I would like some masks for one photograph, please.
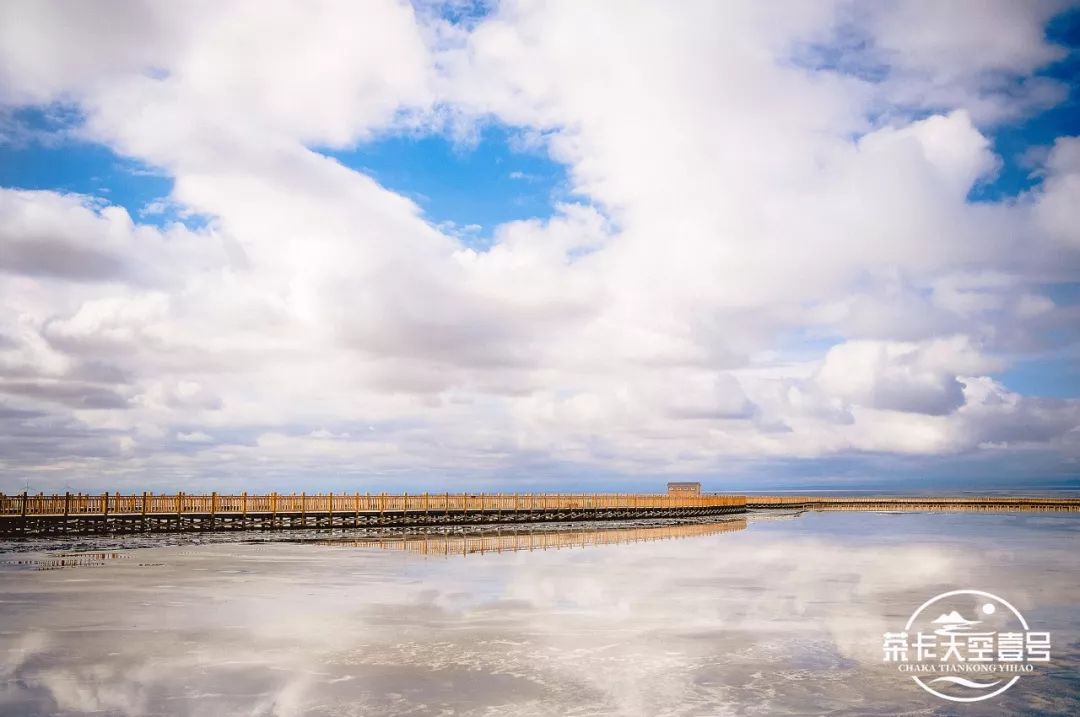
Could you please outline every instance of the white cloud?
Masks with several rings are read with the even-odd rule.
[[[1066,56],[1067,51],[1046,41],[1045,26],[1050,18],[1068,6],[1065,2],[1016,3],[1002,0],[981,3],[977,9],[963,3],[937,3],[926,0],[907,0],[874,5],[870,22],[871,55],[891,68],[885,88],[890,102],[934,109],[963,106],[982,121],[996,122],[1011,119],[1064,100],[1069,88],[1051,79],[1034,75],[1034,71]]]
[[[960,376],[995,369],[996,365],[978,355],[964,337],[918,343],[863,341],[847,342],[834,347],[828,352],[816,377],[817,384],[826,393],[865,407],[935,415],[948,415],[965,404],[965,398]]]
[[[990,149],[990,141],[973,126],[966,111],[958,110],[947,116],[936,115],[898,129],[887,128],[867,135],[859,142],[863,151],[885,153],[901,161],[916,161],[919,154],[929,166],[935,186],[957,198],[964,199],[978,179],[988,176],[997,167],[998,161]],[[909,142],[917,143],[919,152],[915,153],[903,145]]]
[[[1080,247],[1080,204],[1076,200],[1080,195],[1080,137],[1063,137],[1056,140],[1045,164],[1046,177],[1036,203],[1035,209],[1037,221],[1052,236],[1075,249]]]
[[[1042,186],[1015,201],[970,202],[968,192],[999,170],[988,127],[1051,100],[1031,74],[1061,54],[1042,37],[1049,9],[1008,3],[957,23],[952,9],[904,3],[864,11],[826,4],[777,7],[755,3],[632,4],[613,14],[603,5],[506,3],[472,26],[453,26],[396,1],[364,4],[99,4],[79,22],[60,22],[60,4],[8,3],[0,27],[0,102],[72,102],[86,118],[74,131],[173,177],[172,194],[151,206],[209,218],[204,229],[147,226],[100,200],[57,192],[0,190],[0,418],[8,427],[3,474],[76,465],[133,481],[203,480],[210,475],[422,475],[504,471],[538,462],[619,471],[712,471],[732,460],[885,452],[924,455],[1043,449],[1066,462],[1076,455],[1066,439],[1077,425],[1075,402],[1024,398],[992,380],[1007,356],[1039,348],[1047,329],[1068,323],[1042,285],[1078,279],[1075,138],[1061,138],[1046,155]],[[496,226],[489,249],[469,247],[449,227],[432,226],[412,201],[310,148],[346,144],[404,128],[468,134],[494,117],[566,164],[578,203],[558,205],[552,216]],[[835,40],[846,32],[871,39],[832,63],[799,61],[801,49]],[[879,81],[866,79],[867,63],[886,65]]]

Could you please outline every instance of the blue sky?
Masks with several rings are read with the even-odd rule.
[[[1080,178],[1080,10],[1000,3],[927,8],[900,1],[853,14],[842,4],[782,17],[754,4],[637,5],[615,18],[601,8],[542,5],[411,6],[386,2],[353,19],[354,8],[295,10],[270,18],[239,2],[231,11],[251,21],[234,27],[223,9],[195,23],[180,6],[133,14],[115,6],[65,24],[43,6],[5,10],[25,41],[0,44],[0,274],[0,483],[168,485],[379,486],[642,486],[672,476],[792,486],[1069,482],[1080,464],[1080,241],[1076,234]]]
[[[0,181],[4,186],[76,193],[99,197],[126,208],[134,216],[153,201],[167,197],[172,188],[172,179],[163,173],[156,172],[137,160],[126,159],[100,143],[80,140],[70,135],[78,126],[81,120],[77,112],[63,112],[61,107],[30,107],[12,111],[6,124],[13,130],[8,132],[14,139],[0,145]]]
[[[484,245],[496,225],[520,219],[550,218],[558,202],[575,201],[568,188],[565,167],[551,160],[541,148],[531,148],[525,135],[501,124],[480,127],[473,138],[463,139],[410,131],[390,134],[344,149],[316,148],[322,153],[379,181],[382,185],[415,201],[432,224],[456,228],[465,237]],[[170,175],[132,157],[121,156],[107,146],[78,138],[79,114],[61,107],[25,107],[10,113],[9,134],[19,139],[0,144],[0,185],[11,187],[69,192],[98,197],[127,209],[131,215],[159,225],[180,218],[173,212],[144,212],[148,206],[169,197],[173,185]]]
[[[549,159],[541,146],[530,150],[528,139],[505,125],[494,124],[478,128],[476,137],[460,141],[447,136],[409,133],[380,138],[349,149],[324,152],[349,167],[370,175],[386,187],[412,199],[423,209],[426,218],[437,226],[450,221],[459,229],[482,240],[489,237],[495,226],[515,220],[552,217],[557,202],[571,201],[565,167]],[[469,231],[471,224],[480,228]]]
[[[1051,78],[1068,85],[1068,95],[1063,101],[1018,122],[995,127],[991,134],[995,153],[1002,159],[1002,166],[992,182],[985,183],[976,189],[972,198],[994,200],[1016,195],[1036,185],[1039,179],[1032,161],[1032,148],[1047,146],[1060,136],[1074,134],[1080,125],[1080,95],[1078,91],[1080,72],[1080,13],[1076,9],[1061,13],[1048,23],[1045,30],[1047,39],[1069,50],[1061,59],[1037,71],[1035,76]]]

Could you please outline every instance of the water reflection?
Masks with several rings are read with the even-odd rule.
[[[105,565],[107,561],[121,559],[125,557],[122,552],[106,552],[60,553],[41,557],[33,557],[13,558],[0,561],[0,565],[22,567],[37,570],[56,570],[83,567],[100,567]]]
[[[369,540],[327,551],[324,546],[291,542],[144,548],[92,571],[28,571],[0,564],[0,714],[229,715],[445,715],[1058,714],[1080,714],[1077,680],[1080,564],[1075,548],[1080,520],[1071,515],[901,514],[814,513],[796,519],[691,527],[683,538],[627,542],[588,537],[590,549],[473,551],[468,560],[432,560],[432,546],[456,536],[426,536],[428,556],[408,547],[386,550]],[[881,635],[933,594],[957,588],[978,588],[1005,596],[1033,623],[1054,633],[1054,670],[1028,678],[993,703],[956,705],[939,701],[881,663]],[[500,537],[518,546],[523,534]]]
[[[725,518],[716,522],[624,527],[605,525],[598,527],[580,526],[558,529],[545,529],[541,526],[528,527],[490,528],[473,531],[457,529],[433,530],[422,533],[385,533],[380,536],[355,539],[341,538],[311,541],[323,546],[349,548],[375,548],[407,551],[423,555],[441,556],[460,555],[575,548],[677,539],[714,535],[747,529],[747,518]]]

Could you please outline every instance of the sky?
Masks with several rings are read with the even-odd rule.
[[[1080,487],[1080,4],[1063,2],[532,2],[61,2],[13,0],[0,4],[0,491],[642,490],[676,479],[700,479],[707,489],[862,487],[891,489]]]

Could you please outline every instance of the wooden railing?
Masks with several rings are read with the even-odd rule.
[[[21,516],[196,515],[385,513],[446,513],[626,509],[663,509],[705,507],[804,507],[816,509],[890,505],[899,507],[928,505],[985,506],[1021,506],[1036,509],[1043,506],[1074,506],[1080,510],[1080,498],[986,496],[763,496],[717,495],[688,496],[659,494],[585,493],[474,494],[434,493],[409,494],[361,493],[335,494],[207,494],[196,495],[181,493],[168,495],[111,493],[90,495],[69,493],[62,495],[0,495],[0,518]]]
[[[181,493],[170,495],[108,493],[96,495],[70,494],[60,495],[0,495],[0,516],[81,515],[168,515],[191,514],[224,515],[291,513],[472,512],[628,509],[707,507],[745,507],[746,496],[671,496],[663,494],[599,494],[595,493],[469,494],[431,493],[397,495],[361,493],[335,494],[227,494],[193,495]]]

